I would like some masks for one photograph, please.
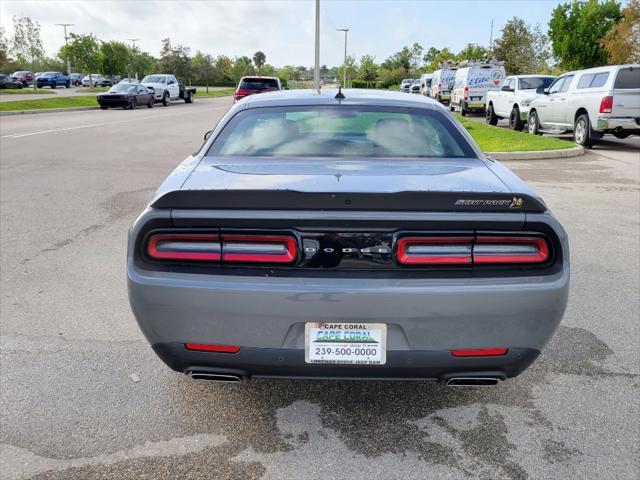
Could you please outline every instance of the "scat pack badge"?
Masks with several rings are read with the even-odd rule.
[[[507,207],[511,209],[518,209],[522,208],[524,202],[522,197],[513,197],[511,200],[507,199],[460,199],[456,200],[454,204],[455,206],[476,207]]]

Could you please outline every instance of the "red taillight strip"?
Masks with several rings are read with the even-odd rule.
[[[475,239],[473,251],[473,264],[495,264],[518,263],[542,263],[548,260],[550,254],[548,244],[543,238],[526,236],[479,236]],[[518,246],[522,248],[518,251]]]
[[[186,343],[184,347],[188,350],[197,351],[211,352],[226,353],[236,353],[240,350],[239,346],[220,345],[202,344],[190,343]]]
[[[452,355],[456,357],[470,357],[493,356],[502,356],[507,354],[508,349],[504,348],[493,348],[491,349],[459,349],[451,351]]]
[[[454,237],[404,237],[399,239],[397,243],[397,258],[399,263],[409,265],[417,265],[432,264],[436,265],[451,264],[472,264],[471,243],[474,237],[468,236],[456,236]],[[412,254],[411,249],[412,246],[418,247],[421,246],[425,247],[420,253],[416,247]],[[444,247],[438,250],[438,246]]]
[[[149,240],[147,250],[149,257],[156,259],[193,260],[202,261],[220,261],[221,257],[221,247],[219,234],[186,234],[168,233],[152,235]],[[163,248],[163,243],[169,244],[167,248]],[[172,246],[170,242],[174,242]]]
[[[294,261],[297,255],[296,240],[294,237],[282,235],[222,235],[222,260],[226,262],[245,262],[268,263],[290,263]],[[274,253],[268,253],[269,249]],[[254,248],[253,252],[251,249],[252,245]]]

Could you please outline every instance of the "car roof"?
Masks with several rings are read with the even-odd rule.
[[[341,100],[335,99],[338,89],[322,89],[320,95],[313,89],[284,90],[251,95],[240,101],[237,105],[244,104],[248,108],[288,106],[321,105],[335,105],[339,103],[345,105],[360,105],[393,106],[436,109],[440,107],[443,111],[447,110],[434,100],[423,96],[410,96],[405,93],[387,90],[359,89],[343,89],[342,92],[345,98]]]
[[[526,75],[510,75],[510,77],[521,78],[554,78],[557,76],[553,75],[542,74],[538,75],[533,74],[530,74]]]

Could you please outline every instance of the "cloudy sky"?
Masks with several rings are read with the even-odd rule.
[[[257,50],[265,51],[268,63],[278,66],[289,64],[313,66],[314,16],[314,0],[269,1],[265,0],[241,1],[206,0],[196,1],[147,1],[131,0],[109,1],[86,0],[80,1],[56,0],[48,1],[0,0],[0,21],[7,37],[12,38],[12,15],[27,15],[41,23],[43,44],[49,54],[55,54],[64,41],[62,28],[55,23],[73,23],[72,31],[78,33],[92,33],[102,40],[122,40],[139,37],[138,46],[156,56],[159,52],[162,38],[169,36],[174,44],[180,43],[191,48],[193,54],[198,50],[214,55],[225,54],[230,56],[251,55]],[[335,28],[349,27],[349,53],[358,56],[371,52],[379,62],[408,44],[418,41],[425,47],[450,47],[456,52],[469,43],[488,45],[491,20],[495,18],[494,37],[508,18],[518,15],[531,24],[540,23],[546,27],[551,12],[560,0],[432,0],[412,1],[321,0],[321,63],[331,66],[342,63],[344,36]]]

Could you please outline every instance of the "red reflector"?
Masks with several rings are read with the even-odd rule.
[[[191,343],[185,344],[185,348],[189,350],[198,351],[214,352],[223,353],[236,353],[240,350],[240,346],[218,345],[199,344]]]
[[[501,356],[507,354],[508,349],[503,348],[497,349],[476,349],[454,350],[451,351],[452,355],[456,357],[470,357],[493,356]]]
[[[543,238],[535,237],[502,237],[480,236],[476,238],[473,250],[473,260],[474,264],[536,263],[542,263],[549,259],[549,248],[547,243]]]
[[[294,237],[282,235],[222,235],[222,259],[226,262],[244,262],[267,263],[291,263],[296,259],[297,253],[296,240]]]
[[[409,265],[448,265],[471,264],[472,260],[471,252],[472,248],[471,243],[474,237],[459,236],[457,237],[405,237],[398,240],[397,258],[399,263]]]
[[[468,91],[469,91],[468,87],[465,86],[464,89],[464,100],[467,100],[468,98]]]
[[[169,233],[167,234],[157,234],[152,236],[149,240],[147,250],[149,257],[156,259],[193,260],[202,261],[219,261],[221,258],[221,246],[218,234],[179,234]]]
[[[612,112],[613,100],[613,96],[605,96],[601,101],[599,111],[599,113],[610,113]]]

